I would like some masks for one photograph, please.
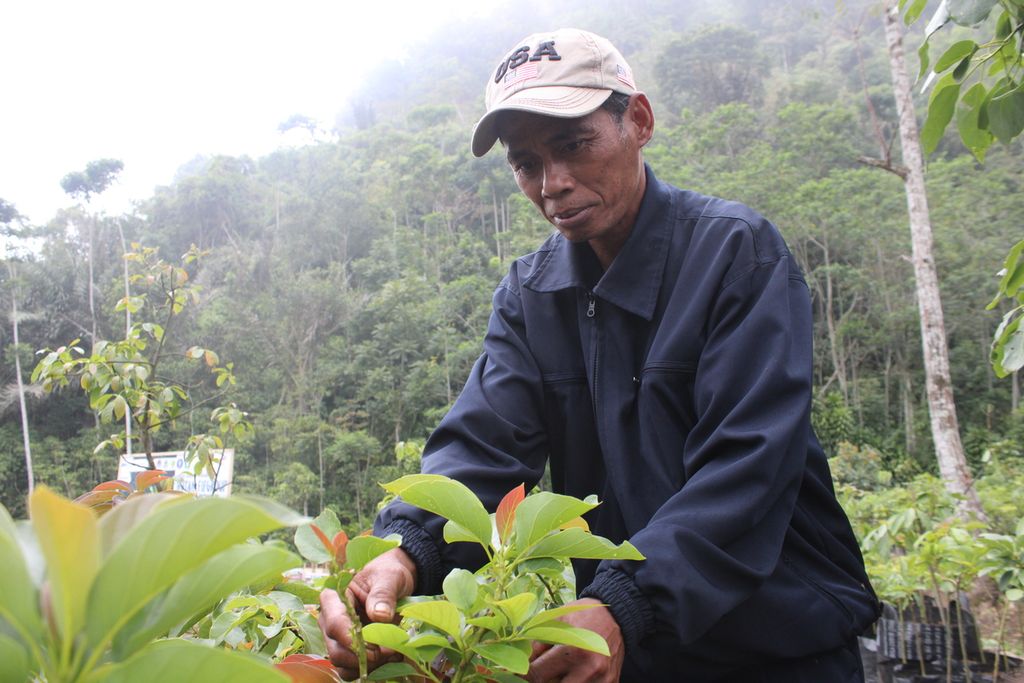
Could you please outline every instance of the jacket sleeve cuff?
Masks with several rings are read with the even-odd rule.
[[[593,582],[581,592],[580,597],[594,598],[607,605],[620,628],[627,651],[633,648],[654,629],[654,615],[649,601],[641,592],[631,577],[619,571],[610,569],[598,573]]]
[[[384,536],[394,533],[399,534],[402,538],[401,547],[413,561],[416,567],[416,587],[414,593],[422,595],[431,595],[440,593],[443,576],[443,567],[439,550],[435,542],[428,532],[419,525],[409,520],[398,518],[390,522],[379,535]]]

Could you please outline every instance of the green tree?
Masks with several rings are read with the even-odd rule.
[[[929,98],[928,115],[922,134],[925,151],[930,153],[935,150],[947,126],[956,113],[958,131],[965,146],[981,161],[995,138],[1007,145],[1024,130],[1024,4],[1019,0],[942,0],[925,30],[925,39],[919,50],[921,60],[920,79],[929,69],[929,40],[937,31],[951,24],[972,27],[983,23],[994,11],[998,10],[993,35],[988,35],[988,28],[982,29],[981,42],[971,39],[960,40],[949,47],[935,62],[928,82],[946,72],[936,83]],[[1024,331],[1019,327],[1022,308],[1019,304],[1006,313],[994,337],[991,356],[994,369],[1002,377],[1024,366]],[[1018,276],[1016,268],[1022,242],[1012,248],[1006,260],[996,297],[988,307],[993,309],[1003,297],[1023,303],[1017,296],[1024,273]],[[899,10],[906,8],[905,21],[910,24],[917,20],[925,8],[926,0],[899,0]],[[973,80],[973,86],[963,91],[964,85]]]
[[[15,263],[10,242],[18,238],[23,230],[22,219],[15,207],[4,200],[0,198],[0,236],[5,240],[8,253],[6,259],[9,278],[8,287],[11,310],[10,319],[13,341],[12,352],[15,370],[15,382],[19,406],[28,493],[31,494],[34,487],[34,473],[31,449],[28,414],[26,400],[26,388],[24,384],[21,361],[22,350],[19,335],[19,325],[21,317],[18,307],[20,295]]]
[[[91,407],[103,424],[128,417],[137,428],[150,469],[157,469],[153,457],[155,436],[159,431],[195,410],[202,403],[191,398],[186,388],[162,375],[165,356],[170,354],[169,335],[187,305],[198,301],[198,290],[191,284],[189,271],[159,259],[156,249],[133,245],[136,249],[125,256],[141,269],[132,278],[142,292],[121,298],[116,309],[138,312],[148,305],[152,320],[133,324],[124,339],[115,341],[97,340],[89,356],[73,342],[45,353],[33,372],[32,382],[40,381],[44,392],[66,387],[73,379],[88,394]],[[216,406],[210,415],[221,434],[198,434],[190,437],[187,450],[216,484],[219,466],[213,451],[224,447],[222,434],[241,439],[252,427],[234,404]],[[191,361],[204,363],[213,375],[222,397],[235,382],[232,363],[222,364],[214,351],[193,345],[183,353]],[[96,448],[112,447],[118,454],[132,436],[126,430],[112,435]],[[194,265],[201,253],[194,248],[182,258],[185,266]]]
[[[668,43],[658,60],[656,68],[661,91],[666,102],[676,112],[687,107],[700,111],[708,111],[724,104],[737,102],[759,105],[763,97],[763,79],[767,72],[766,63],[760,51],[759,42],[755,35],[739,28],[728,26],[714,26]]]
[[[116,180],[117,176],[123,169],[123,163],[115,159],[105,158],[88,163],[83,171],[70,172],[61,179],[61,186],[65,193],[88,204],[92,197],[103,192]],[[97,322],[95,300],[94,246],[96,222],[95,218],[90,216],[87,220],[88,230],[88,255],[87,260],[89,271],[89,307],[92,320],[91,340],[94,344],[97,339]]]

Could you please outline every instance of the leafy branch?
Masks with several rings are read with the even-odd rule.
[[[192,283],[188,267],[195,265],[204,254],[194,244],[177,265],[161,260],[157,249],[134,244],[124,258],[135,270],[128,281],[139,290],[136,294],[129,292],[116,303],[115,310],[134,314],[150,309],[150,320],[131,325],[122,340],[96,340],[88,356],[75,340],[54,350],[46,349],[32,374],[32,381],[40,383],[44,391],[50,392],[76,382],[88,397],[90,407],[104,424],[130,417],[124,430],[111,435],[97,446],[96,451],[111,448],[119,452],[131,443],[133,425],[137,433],[151,470],[157,469],[153,456],[155,435],[166,425],[173,425],[205,403],[219,401],[236,382],[232,363],[222,364],[216,351],[193,345],[184,352],[185,360],[206,365],[221,393],[195,402],[186,386],[157,376],[157,371],[168,352],[167,342],[172,329],[187,306],[199,303],[199,288]],[[218,433],[197,434],[190,437],[186,450],[189,461],[193,463],[193,476],[205,470],[216,486],[219,464],[216,452],[224,447],[224,437],[243,438],[253,430],[245,414],[233,404],[215,406],[210,419],[218,425]]]

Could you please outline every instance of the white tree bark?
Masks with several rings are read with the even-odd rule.
[[[19,350],[19,332],[17,300],[17,290],[13,289],[11,294],[12,312],[11,318],[13,333],[16,379],[18,392],[23,440],[23,444],[28,484],[28,493],[31,494],[34,488],[34,478],[27,411]],[[14,279],[14,270],[12,265],[8,263],[12,281]]]
[[[126,300],[130,297],[130,281],[127,256],[127,248],[122,225],[118,220],[118,230],[122,247],[123,278],[124,292],[124,296]],[[125,422],[126,446],[126,454],[130,460],[133,453],[132,446],[132,410],[130,409],[125,411],[124,422]],[[125,306],[125,339],[130,338],[132,323],[131,310],[130,306]]]
[[[887,0],[884,21],[893,86],[899,114],[899,128],[905,173],[904,180],[908,205],[912,243],[912,254],[921,327],[927,396],[932,434],[941,475],[947,490],[961,497],[960,512],[985,517],[968,467],[960,436],[949,367],[948,350],[937,274],[933,253],[933,241],[924,178],[924,165],[910,81],[906,70],[899,13],[894,0]]]

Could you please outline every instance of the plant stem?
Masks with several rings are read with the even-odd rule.
[[[354,651],[357,656],[359,665],[359,681],[365,681],[368,675],[368,667],[366,645],[362,632],[361,623],[354,605],[351,600],[346,590],[341,595],[351,620],[352,625],[351,632],[352,644]]]
[[[1005,627],[1010,605],[1005,601],[1000,611],[998,631],[997,646],[995,654],[995,659],[993,667],[993,683],[998,683],[999,679],[1000,665],[1000,657],[1004,650]]]
[[[963,666],[966,683],[972,683],[972,679],[966,642],[966,637],[962,615],[962,609],[960,603],[960,598],[959,585],[957,585],[957,589],[955,593],[956,616],[958,631],[958,638],[962,656],[963,656]]]
[[[472,648],[479,642],[483,635],[483,629],[471,627],[463,641],[464,645],[461,652],[461,660],[450,683],[462,683],[476,671],[472,666]],[[495,580],[495,588],[494,595],[496,602],[505,599],[506,584],[509,577],[511,566],[506,560],[504,548],[495,553],[491,560],[491,566],[494,572]]]

